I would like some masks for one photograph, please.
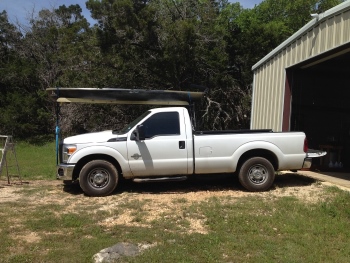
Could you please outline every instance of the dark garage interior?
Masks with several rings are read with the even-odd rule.
[[[307,136],[309,144],[309,148],[327,151],[328,154],[324,157],[314,159],[312,169],[323,171],[350,171],[350,52],[343,47],[340,55],[333,55],[327,54],[328,58],[324,57],[295,67],[288,70],[288,81],[292,96],[290,127],[290,131],[304,131]]]

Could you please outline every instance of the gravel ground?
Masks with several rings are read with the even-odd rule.
[[[317,202],[325,197],[324,190],[325,185],[312,179],[291,173],[285,174],[277,175],[273,186],[269,191],[263,192],[248,192],[241,187],[237,179],[230,176],[198,176],[190,180],[179,182],[145,183],[136,183],[127,181],[123,181],[112,195],[105,197],[89,197],[84,194],[78,185],[64,186],[62,181],[54,180],[23,181],[21,185],[18,180],[14,180],[9,186],[6,179],[0,177],[0,203],[11,202],[28,202],[32,205],[57,204],[61,204],[63,207],[62,213],[66,213],[76,211],[78,207],[86,205],[98,205],[99,210],[111,211],[116,208],[121,204],[129,203],[134,201],[140,206],[136,209],[141,209],[145,214],[146,220],[139,222],[133,218],[133,208],[127,209],[116,218],[107,216],[101,224],[108,228],[117,224],[147,227],[149,222],[162,216],[167,216],[171,217],[180,213],[185,208],[196,202],[204,202],[208,199],[214,197],[227,197],[230,202],[249,196],[258,196],[263,199],[272,199],[284,196],[293,196],[307,202]],[[190,222],[191,226],[186,232],[206,233],[204,220],[195,219]]]
[[[127,197],[140,200],[147,198],[162,203],[167,203],[176,198],[186,199],[188,201],[202,201],[211,197],[229,196],[235,198],[239,198],[247,196],[254,196],[258,195],[262,197],[281,196],[288,196],[292,195],[304,200],[313,201],[318,196],[317,192],[322,192],[323,184],[313,179],[305,177],[292,173],[277,175],[273,186],[269,191],[263,192],[248,192],[241,187],[237,179],[227,175],[203,176],[197,176],[190,180],[178,182],[146,183],[137,183],[126,181],[120,183],[114,193],[106,197],[89,197],[84,194],[78,185],[73,185],[65,186],[62,181],[56,180],[39,180],[29,181],[23,180],[22,184],[15,178],[9,186],[4,177],[0,178],[0,203],[19,200],[25,195],[28,195],[27,191],[21,192],[21,189],[45,189],[50,193],[43,196],[36,202],[43,203],[49,203],[55,200],[63,203],[67,200],[74,198],[76,203],[83,202],[88,199],[103,203],[109,199],[122,198]],[[36,198],[36,195],[29,195],[28,198]]]

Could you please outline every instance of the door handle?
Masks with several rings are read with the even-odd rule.
[[[131,157],[137,160],[141,157],[143,157],[137,153],[136,153],[131,156]]]
[[[185,149],[185,141],[179,141],[179,149]]]

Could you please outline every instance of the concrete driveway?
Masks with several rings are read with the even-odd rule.
[[[323,182],[326,182],[327,184],[334,185],[344,190],[350,191],[350,173],[332,172],[325,172],[305,171],[298,171],[297,174],[312,178]]]

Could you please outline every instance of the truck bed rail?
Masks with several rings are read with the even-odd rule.
[[[264,133],[273,132],[273,130],[269,129],[257,129],[253,130],[247,129],[243,129],[245,130],[226,130],[208,131],[195,131],[194,134],[197,135],[207,135],[224,134],[238,134],[255,133]]]

